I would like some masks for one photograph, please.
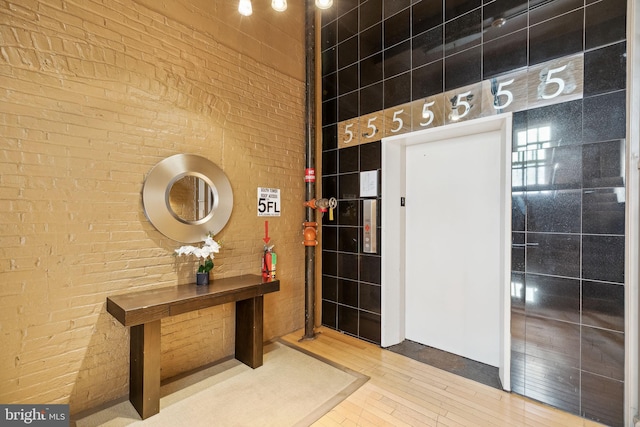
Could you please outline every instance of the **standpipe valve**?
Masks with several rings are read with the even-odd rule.
[[[333,211],[337,206],[337,200],[333,197],[329,199],[325,198],[317,199],[313,199],[304,203],[304,206],[309,208],[316,209],[323,213],[329,211],[329,220],[333,222]],[[304,230],[303,231],[304,240],[303,244],[306,246],[316,246],[318,243],[316,238],[317,236],[317,230],[318,222],[304,222],[303,225]]]

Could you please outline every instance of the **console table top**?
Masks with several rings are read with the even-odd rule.
[[[235,277],[216,279],[209,285],[198,286],[194,284],[181,285],[150,289],[107,297],[107,311],[125,326],[138,325],[171,316],[217,305],[251,298],[273,292],[279,291],[280,284],[279,280],[264,281],[261,275],[244,275]]]

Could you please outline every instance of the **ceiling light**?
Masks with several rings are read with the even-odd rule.
[[[286,10],[287,8],[287,1],[285,0],[272,0],[272,8],[277,11],[280,12],[282,12]]]
[[[327,9],[331,7],[333,3],[333,0],[315,0],[315,4],[318,8],[323,9]]]
[[[252,7],[251,0],[240,0],[239,2],[238,9],[239,13],[244,16],[250,16],[252,13]]]

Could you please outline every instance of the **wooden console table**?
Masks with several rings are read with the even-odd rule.
[[[130,327],[130,362],[129,399],[143,420],[159,412],[160,388],[160,355],[161,319],[167,317],[226,303],[236,302],[235,358],[254,369],[263,364],[263,294],[279,291],[280,284],[279,280],[264,281],[260,275],[245,275],[236,277],[215,280],[209,286],[183,285],[153,289],[112,296],[107,298],[107,311],[126,327]]]

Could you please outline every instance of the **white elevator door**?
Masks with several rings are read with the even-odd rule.
[[[501,145],[499,132],[489,132],[481,134],[408,146],[406,150],[406,338],[417,342],[494,366],[499,366],[500,361],[502,332],[500,322],[502,285],[500,281],[501,257],[500,244],[501,238]]]

